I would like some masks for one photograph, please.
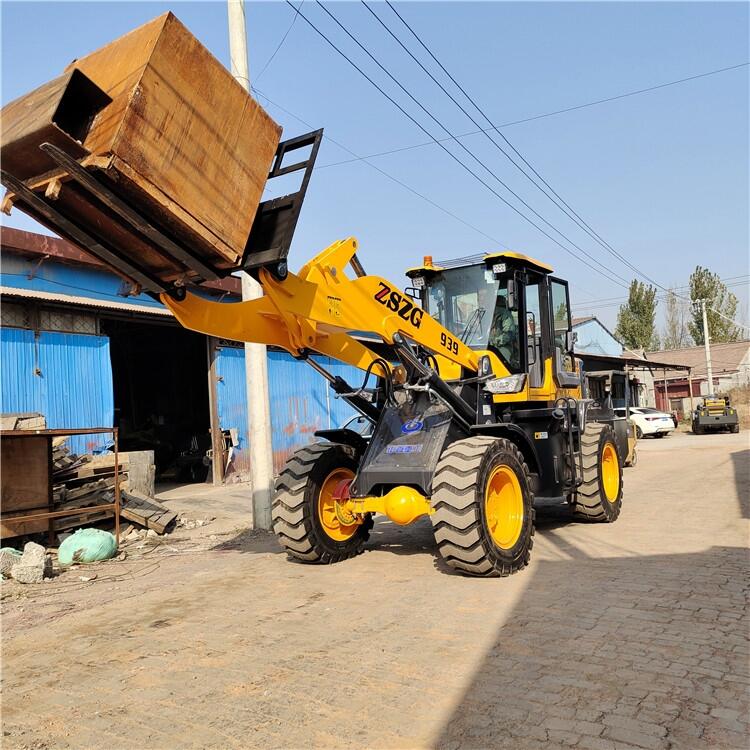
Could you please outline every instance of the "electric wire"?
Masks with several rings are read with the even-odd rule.
[[[679,297],[673,290],[668,289],[635,266],[588,224],[554,189],[524,157],[501,131],[494,127],[491,120],[476,102],[445,67],[396,9],[389,0],[384,1],[435,62],[474,107],[531,171],[537,176],[559,201],[559,203],[518,165],[486,131],[482,131],[504,155],[558,207],[594,240],[632,271],[667,294]],[[427,70],[413,54],[402,44],[398,38],[367,5],[363,0],[359,0],[400,45],[476,126],[478,123],[466,111]],[[725,317],[720,311],[710,308],[715,313]],[[693,302],[686,297],[682,297],[683,300]],[[621,277],[610,269],[615,276]],[[582,251],[590,258],[589,254]],[[577,245],[570,243],[579,249]]]
[[[446,68],[407,22],[403,18],[388,0],[385,1],[419,43],[435,62],[480,114],[489,125],[491,129],[483,129],[479,122],[468,111],[422,63],[408,48],[397,35],[364,0],[359,1],[376,20],[420,68],[479,130],[500,153],[559,209],[581,229],[594,240],[602,244],[597,235],[593,234],[591,229],[581,218],[559,195],[518,150],[503,133],[493,126],[492,120]],[[549,190],[546,189],[517,162],[489,133],[494,129],[518,157]]]
[[[582,302],[574,303],[571,307],[605,307],[614,306],[627,301],[628,297],[612,297],[608,298],[597,299],[587,302]],[[740,276],[736,277],[730,277],[723,279],[718,279],[728,288],[733,288],[750,284],[749,276]],[[689,289],[689,285],[681,285],[673,288],[676,290],[682,290]],[[661,294],[656,297],[661,300],[669,298],[670,294]]]
[[[279,52],[295,24],[299,14],[299,10],[302,6],[305,0],[302,0],[296,10],[297,11],[274,51],[264,65],[261,70],[255,78],[255,83],[258,82]]]
[[[617,277],[623,284],[628,285],[628,280],[606,267],[561,231],[536,210],[504,181],[471,150],[464,144],[428,109],[362,44],[323,4],[320,0],[315,2],[399,88],[465,152],[503,187],[540,220],[574,247],[591,261],[607,272]],[[478,127],[478,125],[453,97],[441,86],[445,92]],[[514,209],[520,215],[528,221],[528,217],[518,210]],[[512,207],[506,200],[493,191],[499,197],[508,205]],[[372,12],[363,2],[368,11]],[[379,22],[377,15],[373,14]]]
[[[493,128],[508,146],[543,184],[549,191],[543,187],[517,163],[487,131],[482,131],[494,146],[558,208],[580,228],[611,255],[639,276],[663,291],[670,292],[668,289],[642,271],[618,251],[608,242],[572,207],[528,161],[499,129]],[[401,21],[425,51],[480,114],[489,125],[493,125],[492,121],[475,100],[448,70],[389,0],[385,0],[386,4]],[[479,124],[434,77],[363,0],[359,0],[367,9],[420,67],[478,128]]]
[[[300,17],[322,38],[405,116],[437,144],[449,156],[501,201],[535,228],[571,256],[584,263],[583,259],[551,235],[500,194],[474,171],[441,143],[415,118],[410,114],[391,96],[381,87],[304,14],[299,12]],[[318,3],[321,7],[376,63],[393,80],[416,102],[409,92],[366,49],[322,4]],[[591,269],[611,282],[627,288],[627,281],[617,282],[609,275],[605,267],[601,266],[604,270],[585,264]],[[472,157],[477,159],[470,151],[453,136],[452,139],[468,152]],[[574,246],[578,247],[554,227],[552,228]],[[597,265],[601,265],[596,259],[581,251]],[[284,0],[290,7],[295,8],[289,0]],[[478,160],[483,167],[492,173],[482,162]],[[451,132],[441,125],[446,132]],[[528,207],[535,213],[534,208]],[[548,222],[542,217],[543,222]]]
[[[722,73],[749,66],[750,62],[745,62],[739,64],[714,70],[641,89],[597,100],[590,102],[498,124],[492,124],[492,127],[469,131],[457,135],[458,138],[464,138],[479,134],[483,130],[493,130],[510,127],[561,114],[641,94]],[[370,154],[364,156],[321,165],[316,168],[321,169],[349,164],[360,160],[376,158],[434,145],[434,141],[430,140]],[[452,138],[442,138],[440,142],[448,142]]]
[[[373,163],[369,161],[367,157],[361,157],[349,148],[325,132],[323,138],[346,152],[356,157],[353,161],[362,161],[380,174],[439,210],[487,239],[503,248],[508,249],[507,245],[426,196]],[[279,110],[292,117],[307,127],[314,129],[313,125],[268,97],[265,93],[253,87],[253,91]]]

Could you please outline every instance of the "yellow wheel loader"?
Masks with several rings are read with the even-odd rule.
[[[336,241],[292,274],[285,260],[323,131],[281,142],[269,178],[302,170],[302,187],[295,193],[261,203],[240,265],[219,267],[171,231],[169,226],[123,191],[93,161],[78,160],[49,142],[40,147],[59,169],[54,192],[40,182],[32,186],[5,172],[6,204],[15,204],[129,279],[133,286],[161,300],[184,327],[217,337],[280,347],[316,369],[339,395],[374,425],[369,437],[344,428],[317,432],[318,441],[295,452],[277,479],[272,511],[273,529],[290,558],[312,563],[337,562],[361,553],[377,513],[406,525],[425,515],[432,523],[440,555],[450,568],[474,576],[504,576],[526,567],[533,543],[535,502],[543,499],[569,503],[572,516],[588,521],[615,522],[622,508],[622,460],[613,429],[614,416],[607,403],[581,398],[581,376],[574,359],[568,286],[548,265],[515,252],[498,252],[438,266],[429,258],[407,272],[411,286],[405,291],[387,279],[365,274],[355,238]],[[238,269],[249,271],[263,285],[264,297],[236,303],[211,302],[190,288]],[[312,356],[326,355],[362,369],[362,383],[349,383],[329,373]],[[310,156],[286,168],[280,164],[285,155],[306,146]],[[136,252],[130,242],[115,243],[129,231],[151,253]],[[76,210],[66,210],[66,191],[75,198]],[[377,339],[377,345],[354,334],[365,331]]]

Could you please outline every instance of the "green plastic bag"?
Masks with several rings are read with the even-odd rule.
[[[58,550],[58,563],[62,566],[69,566],[75,563],[89,563],[108,559],[114,556],[117,550],[117,545],[114,535],[106,531],[93,528],[86,528],[78,530],[62,542]]]

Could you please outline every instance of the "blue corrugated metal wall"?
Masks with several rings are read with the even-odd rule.
[[[2,365],[0,376],[0,411],[5,413],[22,412],[37,412],[45,414],[49,428],[106,427],[113,425],[114,406],[109,341],[108,337],[50,332],[41,332],[36,338],[33,330],[10,328],[1,328],[0,333],[0,358]],[[99,450],[112,441],[107,435],[71,436],[69,445],[74,452],[83,453]]]
[[[339,426],[356,413],[346,402],[335,398],[326,381],[312,369],[283,352],[268,352],[269,384],[273,438],[274,469],[278,472],[289,455],[299,447],[313,440],[315,431]],[[249,468],[244,358],[244,349],[223,347],[218,352],[216,363],[218,412],[221,429],[238,429],[239,449],[233,462],[235,471],[246,472]],[[324,357],[316,357],[317,362],[336,375],[340,375],[357,388],[364,374],[358,369]]]

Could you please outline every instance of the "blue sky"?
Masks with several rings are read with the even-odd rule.
[[[748,90],[747,66],[644,94],[503,128],[502,132],[555,189],[606,240],[637,267],[664,285],[684,285],[696,264],[707,266],[727,279],[748,274]],[[436,3],[398,3],[399,11],[495,123],[505,123],[749,61],[747,3]],[[326,166],[352,157],[328,140],[321,150],[289,260],[293,269],[336,239],[355,234],[366,270],[401,282],[403,270],[428,253],[437,258],[457,257],[498,248],[484,233],[510,247],[548,261],[571,283],[577,314],[594,313],[613,326],[618,306],[597,304],[598,300],[622,297],[624,289],[573,258],[514,213],[433,144],[370,161],[478,229],[471,229],[383,176],[364,161]],[[372,154],[430,140],[299,18],[264,74],[257,78],[295,16],[283,1],[247,4],[251,80],[266,97],[360,155]],[[172,10],[222,62],[228,63],[227,13],[225,3],[80,3],[2,2],[2,100],[3,104],[61,73],[66,63],[167,10]],[[328,8],[455,134],[477,129],[414,64],[359,3],[333,3]],[[550,222],[609,269],[630,280],[634,274],[583,233],[519,173],[481,134],[464,138],[463,143]],[[439,138],[445,134],[418,111],[312,0],[305,0],[302,11]],[[261,97],[262,102],[290,136],[309,130],[298,120]],[[385,3],[372,7],[410,46],[414,41]],[[505,191],[453,144],[447,144],[501,193]],[[15,211],[7,224],[31,229],[31,222]],[[732,289],[740,298],[747,323],[747,284]]]

